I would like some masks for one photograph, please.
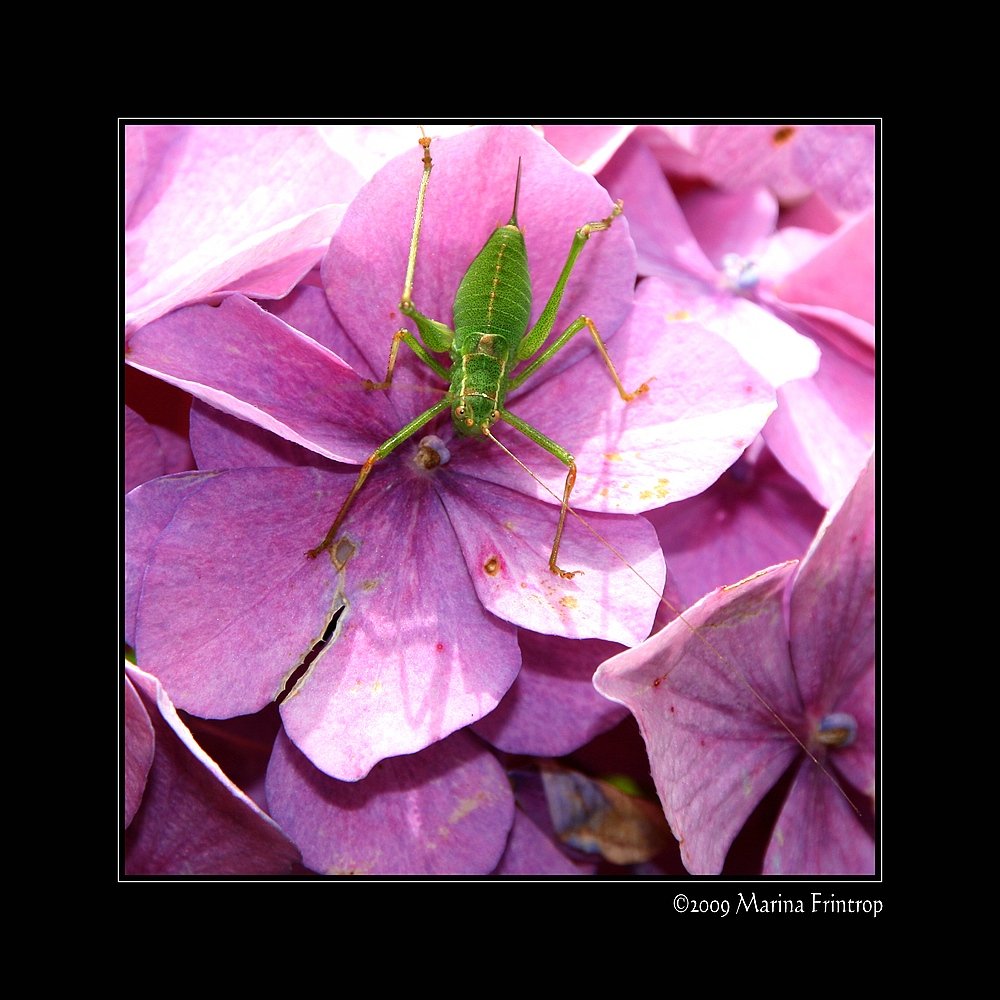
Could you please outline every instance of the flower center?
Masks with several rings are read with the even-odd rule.
[[[450,453],[443,440],[434,435],[428,435],[421,439],[418,450],[414,458],[414,463],[419,467],[429,471],[449,461]]]
[[[823,718],[820,722],[816,734],[816,738],[819,743],[832,749],[850,746],[855,740],[857,733],[857,723],[853,716],[847,713],[831,713]]]
[[[760,277],[756,261],[751,258],[745,258],[736,253],[727,253],[722,259],[722,266],[723,284],[727,289],[736,294],[747,294],[753,291],[758,285]]]

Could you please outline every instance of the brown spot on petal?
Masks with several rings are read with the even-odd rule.
[[[772,136],[772,141],[776,146],[780,146],[790,141],[797,131],[795,127],[789,126],[785,126],[775,130]]]
[[[501,564],[499,557],[495,555],[491,555],[484,563],[483,568],[485,573],[490,576],[495,576],[500,572]]]
[[[334,565],[338,571],[342,571],[346,566],[348,562],[355,554],[357,550],[356,546],[350,539],[345,536],[339,540],[335,548],[331,553],[331,558]]]

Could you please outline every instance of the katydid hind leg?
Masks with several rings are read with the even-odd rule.
[[[620,199],[606,218],[585,224],[576,231],[563,269],[537,322],[521,341],[517,355],[519,361],[529,360],[540,351],[550,336],[569,279],[585,244],[593,233],[609,229],[622,210],[623,205]],[[622,399],[628,403],[649,390],[645,382],[632,392],[625,389],[596,325],[591,318],[582,314],[552,343],[509,381],[508,392],[516,389],[553,357],[584,327],[590,332]]]
[[[563,334],[527,367],[510,380],[507,391],[512,391],[521,385],[543,365],[553,357],[581,330],[586,329],[591,333],[602,359],[610,374],[623,401],[630,402],[649,391],[648,380],[632,391],[626,390],[593,320],[586,316],[580,316],[567,329]]]

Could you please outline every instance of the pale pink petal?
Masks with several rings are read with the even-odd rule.
[[[776,386],[791,379],[808,377],[815,371],[819,353],[811,342],[767,310],[736,293],[727,278],[706,255],[652,154],[636,138],[625,144],[601,175],[602,183],[624,200],[639,258],[639,272],[657,277],[672,319],[697,322],[723,336],[739,350],[747,361]],[[709,219],[696,212],[694,218],[709,240],[719,265],[726,252],[742,253],[751,235],[739,228],[744,224],[731,217],[725,226],[718,217]],[[774,205],[753,195],[750,228],[759,237]],[[731,235],[737,245],[726,250],[723,237]]]
[[[834,232],[840,225],[842,220],[836,212],[820,194],[814,192],[806,200],[784,210],[778,226],[801,227],[828,234]]]
[[[335,875],[421,875],[486,874],[495,868],[505,848],[514,813],[513,796],[504,771],[492,755],[468,734],[458,733],[414,755],[382,761],[365,780],[354,783],[338,781],[316,770],[285,736],[279,735],[266,779],[269,808],[301,850],[306,865],[321,873]]]
[[[684,864],[693,874],[719,873],[733,839],[763,796],[767,793],[799,752],[799,745],[785,726],[801,726],[802,708],[795,693],[782,610],[783,592],[796,567],[790,563],[763,572],[734,586],[715,591],[641,646],[612,658],[598,669],[593,683],[602,694],[628,706],[637,719],[646,742],[652,772],[664,811],[681,848]]]
[[[874,212],[868,211],[857,216],[826,240],[818,252],[782,278],[774,291],[789,307],[799,303],[834,308],[871,323],[875,317],[875,252],[876,238]]]
[[[814,342],[801,334],[768,310],[740,296],[721,292],[678,273],[662,273],[640,284],[640,292],[650,283],[655,282],[657,298],[663,303],[665,313],[672,321],[696,323],[721,336],[739,352],[746,362],[777,388],[794,379],[804,379],[816,372],[819,360],[819,352]]]
[[[856,341],[870,355],[874,352],[876,345],[876,331],[875,324],[858,318],[841,310],[829,307],[804,303],[789,303],[787,307],[799,315],[809,320],[819,321],[819,324],[828,328],[841,330]]]
[[[284,126],[129,126],[126,130],[126,275],[128,328],[133,330],[185,303],[195,301],[223,289],[266,294],[286,291],[318,260],[340,216],[342,206],[358,188],[362,179],[348,162],[332,151],[314,127]]]
[[[716,271],[700,246],[654,155],[644,143],[634,138],[627,141],[601,173],[600,179],[611,195],[624,201],[624,210],[637,251],[640,274],[659,274],[666,270],[679,272],[711,284],[715,281]]]
[[[503,619],[534,631],[577,638],[602,638],[634,646],[649,634],[656,608],[656,596],[666,579],[662,555],[652,527],[643,518],[588,514],[588,522],[611,547],[596,540],[575,522],[564,533],[558,559],[561,568],[580,574],[568,580],[550,571],[549,558],[557,527],[558,509],[498,486],[487,490],[481,482],[457,475],[449,483],[448,516],[462,550],[477,594],[485,607]]]
[[[830,125],[810,128],[801,144],[793,150],[794,167],[798,176],[829,203],[843,214],[869,209],[873,205],[876,179],[875,169],[876,139],[874,125]]]
[[[555,125],[547,124],[542,127],[544,138],[571,162],[592,174],[597,174],[626,139],[635,127],[630,125]]]
[[[414,148],[422,133],[431,137],[435,142],[444,137],[462,133],[469,128],[468,124],[460,122],[424,122],[418,125],[411,123],[400,124],[396,123],[333,125],[319,126],[320,131],[328,145],[352,164],[364,178],[368,179],[389,160]]]
[[[854,483],[874,444],[874,378],[870,362],[858,361],[855,350],[845,354],[832,338],[824,337],[820,369],[812,379],[788,382],[778,390],[779,406],[764,429],[765,441],[787,470],[804,485],[821,505],[828,507],[836,503]]]
[[[654,147],[665,168],[689,177],[702,177],[717,186],[732,190],[765,183],[783,203],[796,203],[816,190],[840,212],[848,213],[870,207],[874,198],[875,132],[873,125],[772,125],[726,125],[660,126],[669,140],[658,139],[652,130],[642,129],[638,133]]]
[[[773,195],[762,187],[752,187],[736,192],[725,192],[714,190],[697,190],[682,198],[680,203],[687,221],[700,246],[717,270],[722,270],[725,256],[730,253],[749,258],[756,254],[764,242],[774,231],[778,216],[778,205]]]

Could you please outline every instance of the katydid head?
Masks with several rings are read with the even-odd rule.
[[[452,409],[453,422],[458,433],[467,436],[486,435],[488,431],[499,418],[500,414],[494,398],[480,394],[467,394],[458,399]]]

